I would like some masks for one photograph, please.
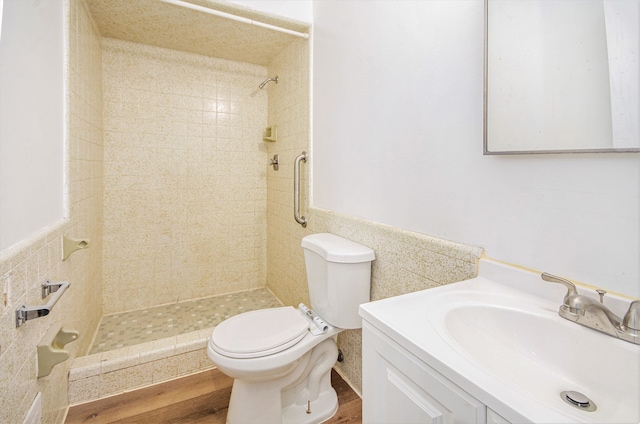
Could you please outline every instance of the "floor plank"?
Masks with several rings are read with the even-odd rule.
[[[166,424],[225,424],[227,411],[233,380],[216,369],[178,379],[70,408],[65,424],[145,424],[149,423]],[[327,421],[328,424],[362,424],[361,410],[362,406],[361,399],[336,372],[332,371],[332,384],[338,394],[339,408],[334,417]]]
[[[334,371],[332,371],[332,384],[338,396],[339,406],[338,410],[332,418],[325,423],[328,424],[344,424],[348,423],[353,424],[362,424],[362,400],[344,380]]]

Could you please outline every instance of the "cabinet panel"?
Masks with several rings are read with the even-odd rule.
[[[450,424],[467,423],[486,423],[486,407],[481,403],[365,321],[363,325],[363,423],[400,423],[404,424],[419,423]]]

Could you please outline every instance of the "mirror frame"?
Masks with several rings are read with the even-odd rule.
[[[511,155],[534,154],[553,154],[576,153],[636,153],[640,152],[640,148],[602,148],[580,149],[535,150],[492,151],[489,149],[488,130],[488,48],[489,50],[488,29],[489,19],[488,14],[489,0],[484,0],[484,64],[483,87],[483,155]]]

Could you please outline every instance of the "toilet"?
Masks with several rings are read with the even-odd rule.
[[[209,357],[220,370],[234,380],[227,418],[228,424],[244,424],[248,423],[275,424],[285,423],[306,424],[320,423],[332,417],[338,409],[337,395],[331,385],[330,372],[338,357],[336,342],[337,334],[345,329],[361,328],[361,319],[358,314],[358,306],[369,301],[370,289],[371,263],[375,257],[372,249],[332,234],[323,233],[305,236],[302,241],[311,305],[311,310],[302,304],[297,308],[290,306],[246,312],[223,321],[214,330],[209,341],[207,351]]]

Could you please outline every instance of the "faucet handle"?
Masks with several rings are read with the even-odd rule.
[[[570,296],[574,296],[578,294],[576,287],[572,282],[566,279],[544,272],[541,274],[541,278],[546,281],[551,282],[563,284],[568,289],[567,293],[564,298],[565,304],[569,303],[567,301]]]
[[[636,331],[640,331],[640,300],[634,300],[630,305],[628,310],[624,316],[622,324],[626,328],[628,328]]]

